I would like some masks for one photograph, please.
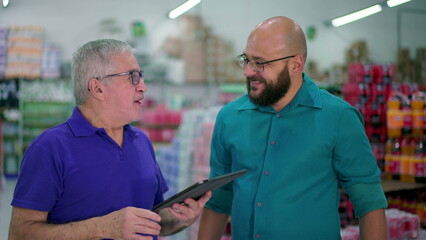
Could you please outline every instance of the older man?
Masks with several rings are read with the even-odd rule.
[[[147,136],[141,131],[129,125],[132,121],[140,120],[142,112],[142,101],[147,88],[143,79],[143,71],[136,60],[132,49],[127,43],[115,40],[107,39],[89,42],[78,49],[73,58],[73,78],[76,106],[70,118],[64,123],[45,131],[32,142],[24,156],[12,203],[13,209],[9,235],[9,240],[88,239],[157,239],[156,235],[166,235],[174,233],[193,223],[212,193],[207,193],[199,200],[185,199],[186,205],[176,204],[170,208],[161,210],[158,214],[151,211],[152,207],[163,200],[163,194],[168,188],[156,161],[153,148]]]

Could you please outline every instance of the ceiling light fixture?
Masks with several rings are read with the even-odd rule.
[[[331,20],[331,22],[332,26],[336,27],[341,26],[348,23],[361,19],[379,12],[382,10],[382,6],[379,4],[377,4],[373,6],[367,8],[350,14]]]
[[[390,7],[394,7],[407,2],[412,1],[410,0],[388,0],[387,3],[388,6]]]
[[[9,0],[3,0],[2,3],[4,8],[6,8],[9,4]]]
[[[174,19],[178,17],[201,2],[201,0],[188,0],[188,1],[184,3],[178,7],[173,10],[169,12],[168,16],[170,19]]]
[[[372,15],[381,11],[385,8],[394,7],[411,1],[413,0],[385,0],[375,5],[356,12],[337,18],[334,19],[330,21],[330,20],[325,23],[327,26],[331,26],[338,27],[346,24],[366,17]]]

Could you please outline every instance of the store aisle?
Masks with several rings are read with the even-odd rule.
[[[8,228],[9,228],[10,218],[12,208],[11,208],[10,204],[13,194],[14,189],[16,184],[16,179],[4,179],[0,178],[0,181],[4,181],[3,182],[4,189],[0,190],[0,240],[7,240]]]

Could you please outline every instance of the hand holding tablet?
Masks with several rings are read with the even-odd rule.
[[[182,203],[187,198],[191,198],[197,201],[202,195],[208,191],[212,191],[232,181],[246,173],[248,171],[245,169],[237,171],[231,173],[215,177],[215,178],[208,179],[198,182],[183,190],[175,195],[160,203],[153,207],[153,211],[156,212],[164,208],[170,207],[175,203]]]

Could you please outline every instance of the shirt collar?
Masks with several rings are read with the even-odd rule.
[[[75,136],[88,136],[92,135],[97,132],[105,132],[104,128],[97,128],[90,124],[90,123],[81,113],[77,106],[73,108],[73,112],[71,116],[67,121],[68,124],[70,128]],[[131,125],[127,124],[124,126],[124,130],[125,134],[127,132],[133,135],[136,133],[130,126]]]
[[[298,106],[304,106],[316,108],[322,108],[320,97],[320,90],[312,80],[311,80],[307,74],[303,73],[303,81],[302,86],[296,95],[292,100],[283,110],[289,110],[294,108]],[[255,104],[247,97],[247,100],[239,106],[239,110],[246,110],[259,109],[263,111],[271,111],[276,112],[271,106],[262,107]]]

